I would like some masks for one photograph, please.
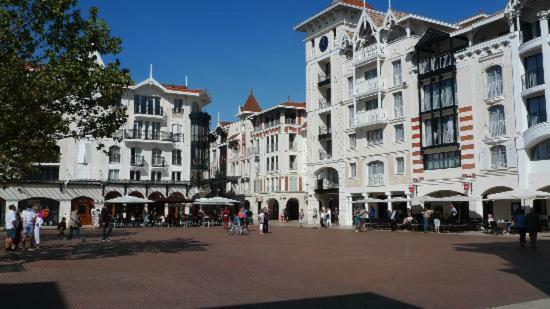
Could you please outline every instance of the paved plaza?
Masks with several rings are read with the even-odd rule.
[[[540,240],[538,249],[520,248],[515,237],[478,236],[392,232],[355,233],[350,230],[322,230],[310,228],[274,227],[269,235],[227,236],[221,228],[118,229],[114,231],[111,243],[98,243],[99,231],[87,230],[88,241],[84,243],[75,240],[71,243],[55,239],[54,231],[45,231],[43,246],[35,252],[0,253],[0,295],[3,300],[2,308],[28,308],[30,304],[42,304],[44,308],[144,308],[209,307],[282,308],[347,308],[404,307],[463,308],[500,306],[547,298],[550,292],[550,237],[544,236]],[[4,307],[6,299],[16,306]]]

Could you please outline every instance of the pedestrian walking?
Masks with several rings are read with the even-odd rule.
[[[263,235],[264,233],[264,226],[265,214],[263,210],[264,209],[261,209],[258,217],[259,227],[259,233]]]
[[[322,228],[326,227],[326,212],[324,207],[321,207],[320,213],[319,215],[320,227]]]
[[[326,223],[327,227],[332,227],[332,213],[330,208],[327,208],[326,215]]]
[[[65,231],[67,227],[66,222],[66,218],[64,217],[63,216],[61,220],[58,224],[56,230],[57,228],[58,232],[57,238],[61,238],[61,239],[65,238]]]
[[[525,225],[527,233],[529,234],[530,242],[530,247],[532,248],[536,248],[537,235],[541,228],[540,218],[539,214],[535,208],[532,208],[529,214],[526,215]]]
[[[299,226],[301,229],[304,223],[304,221],[305,215],[303,209],[301,209],[299,213]]]
[[[427,210],[423,212],[422,211],[423,219],[423,232],[426,233],[428,232],[428,221],[430,217],[431,213],[431,210]]]
[[[514,219],[514,225],[520,237],[520,245],[521,247],[525,247],[526,239],[526,218],[525,213],[523,209],[519,209],[517,214]]]
[[[69,232],[67,236],[67,240],[71,241],[74,233],[82,242],[83,240],[84,243],[85,239],[82,234],[80,228],[81,226],[80,217],[76,208],[70,213],[69,222]]]
[[[16,236],[17,218],[15,211],[15,206],[13,205],[9,205],[8,208],[5,219],[5,226],[7,234],[5,247],[6,251],[11,251],[15,250],[15,245],[13,244],[13,240]]]
[[[334,218],[334,222],[336,226],[339,226],[339,209],[337,208],[336,207],[333,214]]]
[[[230,224],[230,213],[228,208],[227,207],[224,207],[223,211],[222,209],[222,218],[224,226],[224,229],[228,229]]]
[[[42,210],[37,212],[37,215],[35,220],[34,231],[34,236],[35,248],[38,249],[41,241],[40,236],[41,227],[44,221],[45,216],[48,213],[44,210],[43,212]]]
[[[376,209],[373,207],[372,206],[369,212],[369,218],[371,223],[374,223],[376,220]]]
[[[17,223],[15,227],[15,237],[12,241],[15,250],[19,250],[19,244],[21,243],[22,239],[23,229],[21,211],[17,209],[15,212],[17,220]]]
[[[108,209],[104,206],[101,211],[100,216],[100,225],[102,228],[102,242],[110,242],[109,237],[112,230],[111,223],[111,215]]]
[[[317,225],[318,213],[317,209],[313,209],[313,217],[312,215],[313,219],[314,227],[315,228],[319,227]]]
[[[360,210],[360,230],[363,231],[368,231],[367,226],[366,228],[366,223],[369,216],[369,215],[365,207],[361,207]]]
[[[436,233],[440,233],[440,223],[441,223],[439,218],[437,217],[435,217],[433,221],[434,221],[434,226],[435,230],[434,232]]]
[[[458,214],[457,210],[453,204],[451,204],[450,207],[450,220],[452,225],[455,225],[457,221]]]
[[[34,226],[36,218],[36,213],[30,205],[27,205],[26,209],[22,212],[23,227],[23,231],[22,246],[24,251],[27,247],[26,244],[28,241],[29,245],[28,249],[32,251],[33,250],[32,245],[32,239],[34,231]]]
[[[266,208],[264,208],[264,225],[263,223],[264,228],[264,230],[263,228],[264,233],[269,233],[269,223],[268,225],[270,213],[268,209]]]
[[[397,217],[398,213],[397,209],[394,209],[391,213],[390,219],[391,223],[391,231],[395,231],[396,230],[397,222]]]

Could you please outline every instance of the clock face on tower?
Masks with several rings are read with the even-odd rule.
[[[322,36],[319,43],[319,48],[321,52],[324,52],[328,47],[329,41],[327,36]]]

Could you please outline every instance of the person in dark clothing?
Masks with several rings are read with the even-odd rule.
[[[514,219],[514,225],[520,237],[520,243],[521,247],[525,247],[526,239],[526,226],[525,228],[526,219],[525,214],[523,209],[520,209]],[[495,222],[494,220],[491,222]],[[492,219],[492,217],[489,218]]]
[[[533,208],[530,213],[526,215],[525,225],[527,233],[529,234],[530,242],[530,247],[532,248],[536,248],[536,243],[538,232],[539,232],[541,227],[540,220],[540,216],[537,211]]]
[[[108,210],[107,207],[103,207],[100,214],[100,226],[102,226],[102,242],[109,242],[109,236],[112,230],[111,224],[111,215]]]
[[[264,208],[264,214],[265,214],[263,226],[263,231],[264,233],[268,233],[269,232],[268,227],[268,223],[270,214],[268,210],[269,209]]]
[[[57,229],[59,232],[57,236],[57,238],[61,238],[61,239],[65,238],[65,231],[67,226],[66,223],[66,219],[64,216],[61,221],[61,222],[58,223],[57,228]]]

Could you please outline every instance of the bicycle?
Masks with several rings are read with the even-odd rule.
[[[248,228],[240,225],[231,225],[227,230],[227,234],[230,235],[238,234],[239,235],[249,235],[250,231]]]

